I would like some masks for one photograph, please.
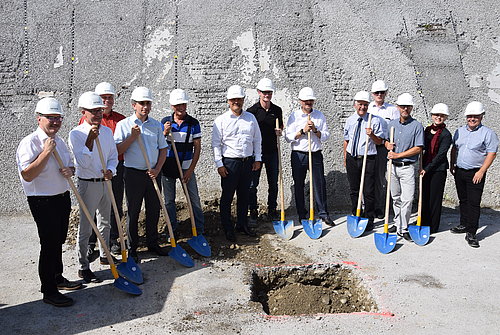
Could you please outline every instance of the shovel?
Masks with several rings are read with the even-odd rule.
[[[278,164],[279,172],[280,203],[281,209],[281,220],[277,220],[273,221],[273,227],[276,233],[282,238],[286,240],[290,240],[293,236],[294,232],[294,224],[293,220],[285,220],[284,199],[283,179],[282,172],[282,161],[280,145],[280,139],[277,135]],[[276,117],[276,129],[280,128],[279,127],[279,121]]]
[[[313,239],[318,239],[322,234],[322,224],[321,220],[314,219],[314,203],[313,188],[312,165],[311,137],[311,131],[308,131],[308,138],[309,170],[310,192],[310,215],[309,220],[303,219],[301,222],[304,230],[309,237]],[[308,117],[308,122],[310,119],[310,114]]]
[[[361,205],[363,193],[367,157],[369,136],[367,134],[365,145],[365,150],[363,160],[361,178],[357,206],[356,212],[356,216],[352,215],[347,216],[347,226],[348,232],[352,238],[356,238],[362,235],[364,232],[368,223],[368,218],[360,218],[361,210]],[[368,124],[367,128],[371,127],[372,114],[369,114],[368,120]]]
[[[79,204],[87,219],[104,249],[112,274],[115,279],[114,284],[115,287],[124,292],[134,295],[142,295],[142,290],[134,284],[119,275],[110,253],[109,249],[107,245],[94,222],[93,217],[89,212],[74,183],[71,177],[66,177],[68,183],[77,199]],[[61,158],[56,150],[53,151],[54,156],[57,161],[60,168],[64,168]]]
[[[183,172],[176,147],[172,133],[170,131],[171,143],[179,172],[180,179],[187,202],[191,220],[192,231],[193,237],[186,242],[190,245],[193,250],[202,256],[207,257],[211,257],[211,249],[207,241],[203,235],[198,235],[197,233],[194,214],[191,202],[186,183],[183,182],[183,178],[184,176]]]
[[[112,203],[112,207],[114,211],[116,223],[120,237],[121,255],[122,255],[121,264],[117,265],[117,269],[120,275],[128,279],[132,282],[136,284],[141,284],[144,282],[142,272],[137,264],[132,257],[128,258],[125,243],[125,236],[122,225],[115,198],[113,193],[111,180],[105,180],[108,192],[110,198]],[[95,141],[99,154],[100,159],[103,171],[106,171],[106,165],[102,151],[102,150],[98,136]]]
[[[388,177],[385,210],[384,229],[384,233],[375,233],[374,238],[375,244],[377,248],[381,253],[386,254],[390,252],[395,248],[397,239],[397,234],[389,234],[388,230],[390,194],[391,181],[392,171],[392,159],[389,159],[387,165]],[[394,127],[391,127],[390,134],[390,142],[393,143],[394,139]]]
[[[414,242],[418,245],[422,246],[427,244],[430,238],[430,226],[421,226],[421,220],[422,198],[422,184],[423,176],[419,173],[419,193],[418,208],[417,225],[409,225],[408,229],[411,237]],[[420,163],[422,162],[420,159]]]
[[[170,258],[171,257],[182,265],[188,267],[194,267],[194,262],[187,252],[180,246],[176,244],[172,227],[165,205],[161,192],[157,183],[156,179],[152,179],[153,184],[162,208],[168,229],[172,249],[169,253]],[[141,135],[139,135],[138,140],[139,145],[144,158],[146,163],[147,169],[150,170],[151,168],[150,162],[145,150]]]

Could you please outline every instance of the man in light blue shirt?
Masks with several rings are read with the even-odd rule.
[[[481,123],[485,112],[484,106],[480,102],[472,101],[466,108],[465,114],[468,125],[463,126],[456,130],[453,139],[453,145],[451,155],[450,171],[454,175],[457,192],[459,198],[460,214],[460,224],[450,230],[453,234],[466,233],[465,239],[471,247],[478,248],[479,244],[476,237],[476,233],[479,225],[480,209],[480,204],[485,182],[486,172],[493,162],[495,158],[499,143],[498,137],[492,130]]]
[[[138,87],[132,93],[131,100],[134,114],[124,119],[117,124],[114,136],[119,154],[124,154],[124,177],[128,211],[127,220],[128,232],[130,240],[130,256],[137,260],[138,258],[136,250],[138,246],[138,220],[143,198],[145,202],[146,214],[146,236],[148,250],[162,256],[168,255],[167,249],[158,245],[158,224],[161,206],[152,181],[154,178],[161,186],[161,170],[166,157],[167,145],[160,122],[149,116],[153,99],[151,91],[145,87]],[[141,136],[151,168],[148,170],[137,139]]]

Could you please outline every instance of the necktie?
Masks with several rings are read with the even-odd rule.
[[[359,121],[358,122],[354,135],[352,151],[352,156],[356,157],[357,155],[358,157],[358,147],[361,125],[363,118],[359,117],[357,121]]]

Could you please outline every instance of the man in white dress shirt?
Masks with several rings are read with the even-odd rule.
[[[243,106],[245,95],[243,88],[237,85],[232,85],[227,92],[229,110],[217,117],[214,122],[212,136],[212,145],[216,166],[221,179],[222,192],[220,206],[221,223],[227,240],[235,242],[234,226],[231,221],[231,205],[235,191],[237,195],[237,219],[236,230],[250,236],[256,236],[255,231],[248,227],[247,213],[251,178],[251,172],[261,168],[261,135],[257,121],[254,115],[243,110]]]
[[[111,128],[101,125],[104,105],[101,98],[97,93],[91,91],[81,94],[77,106],[85,118],[84,122],[70,131],[68,140],[71,151],[73,152],[78,180],[78,190],[84,202],[90,213],[95,213],[97,220],[97,227],[109,247],[111,201],[108,195],[105,180],[111,180],[116,171],[116,167],[118,163],[118,155]],[[77,249],[80,266],[78,274],[86,283],[102,281],[90,270],[90,265],[87,256],[89,238],[92,232],[92,227],[82,209],[80,207],[80,221],[77,238]],[[95,139],[98,138],[101,145],[107,171],[103,171],[99,154]],[[109,265],[103,246],[99,242],[100,256],[100,264]]]
[[[385,102],[388,90],[387,84],[382,80],[377,80],[372,84],[371,91],[373,99],[368,108],[368,113],[378,117],[385,121],[380,123],[383,127],[384,134],[389,134],[387,127],[388,122],[394,119],[399,119],[400,115],[399,111],[395,105]],[[377,155],[375,159],[375,214],[380,219],[384,218],[386,191],[386,181],[387,159],[388,152],[383,143],[376,146],[377,150]]]
[[[313,108],[314,103],[316,99],[313,89],[309,87],[304,87],[300,91],[298,96],[301,108],[292,113],[288,120],[286,128],[286,140],[291,143],[292,151],[291,155],[292,175],[294,182],[294,191],[297,211],[300,220],[308,218],[305,203],[304,194],[305,180],[308,169],[308,132],[312,132],[311,139],[313,187],[318,216],[326,224],[333,227],[335,224],[329,217],[327,207],[326,184],[324,173],[324,169],[322,151],[322,143],[328,140],[330,136],[324,114]]]
[[[69,281],[63,277],[62,246],[66,239],[71,209],[71,202],[68,183],[66,178],[73,175],[74,169],[70,154],[63,140],[57,136],[63,120],[63,112],[60,104],[55,98],[44,98],[37,103],[36,110],[38,126],[36,131],[25,137],[20,143],[17,149],[16,156],[18,170],[23,189],[27,197],[30,210],[36,223],[40,242],[40,250],[38,271],[41,283],[41,291],[43,295],[43,302],[60,307],[64,307],[73,305],[73,299],[60,293],[59,290],[75,290],[82,287],[81,283]],[[56,149],[60,156],[65,167],[61,169],[52,154]]]

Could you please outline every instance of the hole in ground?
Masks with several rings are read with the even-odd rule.
[[[251,279],[252,301],[262,303],[264,312],[270,315],[295,315],[327,313],[377,312],[377,306],[367,289],[362,286],[361,281],[350,269],[337,264],[314,264],[314,265],[261,268],[253,270]]]

